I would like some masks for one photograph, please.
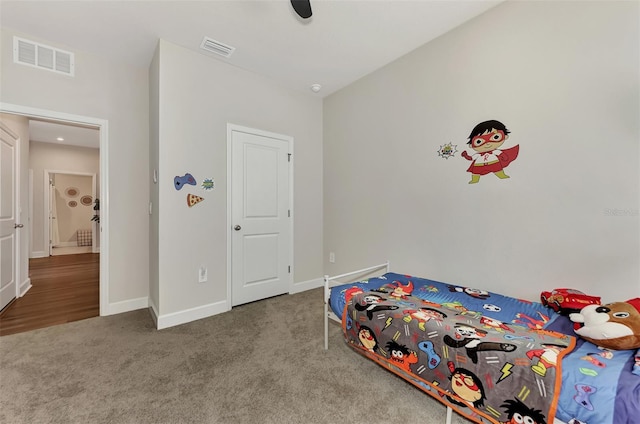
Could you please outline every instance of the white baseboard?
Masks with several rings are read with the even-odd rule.
[[[295,283],[292,286],[289,292],[291,294],[293,294],[320,287],[324,286],[324,280],[322,277],[311,280]]]
[[[25,295],[31,287],[32,287],[30,278],[28,278],[20,285],[19,292],[19,297],[21,297]]]
[[[229,310],[227,300],[168,314],[160,315],[157,307],[150,298],[145,297],[116,303],[109,304],[107,315],[115,314],[139,309],[148,308],[158,330],[167,328],[183,324],[205,318],[225,312]],[[292,284],[289,294],[292,294],[324,286],[324,282],[323,278],[317,278],[315,279]]]
[[[48,257],[49,255],[49,254],[43,251],[35,251],[31,252],[30,258],[39,258]]]
[[[159,330],[183,324],[216,315],[228,311],[227,300],[202,306],[173,313],[158,316],[157,311],[152,309],[156,317],[156,328]]]
[[[78,246],[77,241],[66,241],[64,242],[60,242],[54,246],[53,247],[53,248],[60,247],[76,247]]]
[[[146,308],[149,306],[149,302],[148,297],[142,297],[140,298],[127,300],[108,304],[107,311],[102,315],[112,315]]]
[[[149,307],[150,313],[156,327],[157,329],[158,323],[158,315],[157,308],[155,304],[152,300],[153,299],[149,298]]]

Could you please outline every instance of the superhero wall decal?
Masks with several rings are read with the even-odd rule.
[[[500,179],[504,179],[511,178],[505,173],[504,169],[517,158],[519,151],[519,145],[504,149],[501,148],[508,139],[510,132],[502,122],[495,120],[490,120],[479,123],[475,126],[468,137],[467,146],[472,150],[471,154],[466,150],[462,151],[461,156],[472,163],[466,171],[471,173],[471,179],[468,184],[474,184],[479,182],[482,176],[492,173]]]

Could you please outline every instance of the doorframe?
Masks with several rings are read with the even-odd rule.
[[[45,169],[43,173],[44,175],[44,187],[50,188],[49,187],[51,176],[56,174],[80,176],[91,177],[92,179],[92,197],[95,201],[97,193],[96,174],[94,173],[90,173],[70,171],[65,171]],[[44,228],[45,242],[50,236],[50,216],[51,212],[49,190],[45,188],[43,191],[44,193],[44,206],[46,210],[44,218]],[[99,249],[96,243],[96,226],[92,220],[91,224],[92,236],[92,253],[99,253]],[[49,240],[48,247],[49,256],[51,254],[51,240]]]
[[[108,120],[99,118],[72,114],[0,102],[0,112],[19,115],[31,118],[47,119],[63,124],[78,124],[93,127],[99,130],[100,148],[100,160],[99,173],[101,193],[100,204],[101,211],[100,224],[100,287],[99,291],[100,305],[100,316],[107,315],[109,311],[109,244],[109,181]],[[18,252],[21,266],[28,259],[28,255],[24,258]],[[23,170],[18,162],[18,174],[22,175]]]
[[[232,310],[232,228],[233,224],[232,209],[232,132],[235,131],[287,141],[289,144],[289,149],[290,157],[288,169],[289,173],[289,208],[291,212],[291,218],[289,221],[289,231],[290,235],[289,246],[289,262],[293,268],[289,274],[289,294],[293,290],[294,274],[295,269],[294,262],[294,217],[295,219],[294,206],[294,137],[252,128],[231,123],[227,123],[227,229],[226,233],[227,241],[227,261],[226,265],[227,283],[227,294],[226,298],[227,306],[227,310]]]

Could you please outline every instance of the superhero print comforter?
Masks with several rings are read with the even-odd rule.
[[[388,273],[383,276],[332,288],[330,303],[333,311],[341,318],[345,338],[350,347],[388,369],[476,423],[511,423],[548,424],[563,422],[569,424],[614,424],[635,423],[640,413],[640,375],[631,374],[635,351],[604,351],[587,342],[574,338],[569,320],[538,303],[525,301],[485,291],[394,273]]]

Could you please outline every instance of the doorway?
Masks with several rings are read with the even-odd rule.
[[[97,230],[98,247],[100,254],[95,256],[98,260],[97,266],[99,282],[99,303],[98,307],[99,315],[107,315],[109,303],[109,277],[108,273],[109,255],[108,247],[109,243],[108,230],[109,221],[108,208],[109,189],[108,180],[108,121],[97,118],[76,115],[4,103],[0,103],[0,112],[23,116],[29,119],[42,121],[77,127],[92,128],[98,130],[100,155],[99,162],[99,176],[96,181],[100,188],[101,213]],[[17,261],[24,266],[30,259],[21,254]],[[28,170],[18,169],[17,173],[25,178],[28,174]],[[33,227],[34,223],[32,215],[28,226]],[[27,196],[27,193],[18,193],[18,196]]]
[[[229,124],[228,129],[228,168],[229,176],[228,199],[230,223],[229,245],[230,271],[230,307],[289,292],[292,280],[293,248],[293,220],[292,216],[293,194],[292,161],[293,141],[292,137]]]
[[[44,198],[43,204],[44,208],[43,216],[45,240],[49,237],[46,249],[48,256],[55,256],[68,254],[99,253],[99,247],[98,231],[99,225],[99,194],[96,183],[96,174],[70,171],[57,171],[45,169],[43,173],[44,177],[43,187],[48,188],[43,190]]]
[[[29,257],[27,267],[29,289],[24,292],[0,314],[0,335],[7,335],[98,316],[99,312],[99,269],[100,255],[94,249],[94,201],[99,193],[96,182],[96,176],[99,171],[99,129],[87,128],[22,117],[14,123],[24,132],[28,147],[24,149],[26,160],[21,162],[22,171],[28,165],[30,179],[29,190],[29,215],[22,217],[30,236]],[[50,167],[67,168],[63,171],[53,171]],[[76,170],[91,170],[95,173],[81,172]]]

